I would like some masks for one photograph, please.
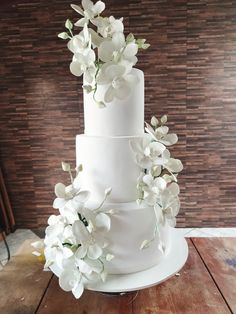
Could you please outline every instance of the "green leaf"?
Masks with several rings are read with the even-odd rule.
[[[66,32],[62,32],[58,34],[58,37],[65,40],[65,39],[69,39],[70,37]]]
[[[135,40],[135,39],[133,34],[131,33],[130,32],[126,38],[126,42],[129,42],[127,43],[132,42]]]
[[[65,27],[69,30],[72,30],[73,29],[73,25],[71,21],[68,19],[67,19],[65,23]]]
[[[63,171],[68,172],[70,171],[70,164],[65,162],[60,163],[62,164],[62,167]]]
[[[157,127],[159,123],[158,119],[154,116],[151,118],[151,124],[153,127]]]
[[[164,124],[167,122],[167,115],[163,115],[161,118],[161,123]]]
[[[137,44],[142,46],[145,42],[147,40],[145,39],[137,39],[136,42]]]
[[[150,47],[150,44],[143,44],[142,47],[142,49],[146,50],[147,49]]]
[[[82,164],[79,164],[75,169],[77,173],[81,172],[83,169],[83,168]]]

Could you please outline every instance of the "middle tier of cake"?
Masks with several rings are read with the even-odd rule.
[[[82,163],[83,169],[80,175],[83,189],[88,189],[91,193],[91,199],[99,201],[103,199],[105,189],[112,187],[112,192],[108,199],[109,202],[129,202],[137,199],[137,178],[139,177],[141,170],[139,166],[135,163],[133,151],[131,150],[130,141],[139,137],[135,136],[119,137],[100,137],[81,135],[76,135],[76,160],[77,166]]]

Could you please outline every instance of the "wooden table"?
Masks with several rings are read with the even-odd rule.
[[[0,273],[0,314],[31,314],[35,313],[46,314],[75,314],[79,313],[84,314],[129,314],[133,313],[142,314],[167,314],[171,313],[208,314],[217,314],[236,313],[236,238],[192,238],[188,240],[189,250],[189,257],[180,274],[155,287],[139,291],[137,295],[131,293],[124,296],[112,297],[89,291],[85,292],[81,299],[77,300],[69,293],[62,291],[58,284],[58,279],[49,272],[42,272],[43,265],[31,254],[32,250],[29,240],[25,242],[18,254],[10,261]]]

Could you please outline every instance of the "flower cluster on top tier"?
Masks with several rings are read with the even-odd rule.
[[[70,165],[66,163],[62,163],[63,170],[69,173],[71,179],[71,183],[68,187],[61,183],[56,184],[55,189],[55,193],[57,197],[54,201],[53,207],[59,210],[59,215],[53,215],[49,217],[48,222],[49,226],[46,229],[46,235],[44,241],[38,242],[31,244],[38,250],[44,250],[45,262],[44,269],[49,268],[59,276],[59,284],[62,289],[66,291],[71,291],[76,298],[79,298],[82,294],[87,281],[92,280],[92,281],[100,279],[104,281],[106,278],[106,273],[104,265],[104,261],[110,261],[114,256],[108,252],[106,234],[110,229],[111,220],[110,215],[114,214],[114,210],[104,210],[102,207],[107,197],[111,192],[111,188],[105,189],[104,198],[99,206],[95,209],[90,209],[86,207],[86,203],[89,197],[90,192],[81,189],[79,173],[82,169],[81,166],[76,169],[76,177],[73,178]],[[36,251],[32,253],[39,256],[40,252]]]
[[[82,0],[82,7],[72,4],[71,7],[82,17],[74,24],[68,18],[65,24],[67,31],[59,34],[58,37],[65,39],[69,39],[68,48],[73,54],[72,61],[70,65],[70,70],[73,75],[78,76],[84,75],[84,81],[85,83],[83,87],[87,93],[93,92],[93,97],[99,107],[103,107],[114,99],[123,99],[128,96],[133,86],[137,81],[137,77],[131,73],[132,68],[137,62],[137,54],[139,49],[147,49],[150,45],[146,43],[146,39],[136,39],[132,33],[125,37],[124,32],[123,18],[117,19],[112,16],[108,17],[102,17],[101,14],[105,9],[105,5],[102,1],[98,1],[94,4],[91,0]],[[96,92],[99,85],[106,85],[106,91],[103,99],[96,99]],[[77,35],[73,34],[74,25],[82,29]]]
[[[166,223],[174,227],[176,223],[176,216],[180,208],[180,204],[178,196],[179,192],[179,187],[177,183],[177,175],[183,168],[181,160],[172,158],[170,152],[166,147],[175,144],[178,140],[177,134],[169,134],[169,128],[165,125],[167,121],[167,117],[165,114],[159,121],[156,117],[152,117],[151,124],[146,123],[145,134],[144,138],[136,139],[131,141],[131,147],[134,153],[136,163],[142,168],[137,184],[138,193],[139,197],[137,201],[139,203],[143,202],[150,206],[153,206],[156,219],[156,225],[153,238],[145,241],[141,244],[141,248],[148,247],[158,234],[158,226]],[[160,244],[160,249],[163,249],[161,242]]]

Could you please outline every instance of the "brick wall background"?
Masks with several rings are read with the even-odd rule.
[[[174,155],[183,160],[184,168],[180,178],[182,208],[178,218],[178,226],[236,226],[236,42],[236,1],[204,0],[193,1],[187,0],[160,1],[150,0],[106,0],[106,15],[123,16],[127,35],[130,31],[151,43],[151,48],[139,55],[139,62],[137,66],[145,72],[145,85],[146,117],[148,121],[153,114],[159,116],[166,113],[169,117],[169,125],[179,136],[179,143],[174,149]],[[83,106],[81,80],[71,75],[68,68],[71,56],[63,41],[57,38],[57,33],[63,31],[64,23],[68,16],[75,22],[78,15],[69,8],[70,0],[27,0],[23,1],[2,1],[0,7],[0,92],[0,162],[4,175],[18,226],[35,228],[45,226],[48,215],[54,212],[51,205],[54,197],[53,189],[54,184],[66,178],[59,167],[62,160],[75,164],[75,135],[83,132]]]

